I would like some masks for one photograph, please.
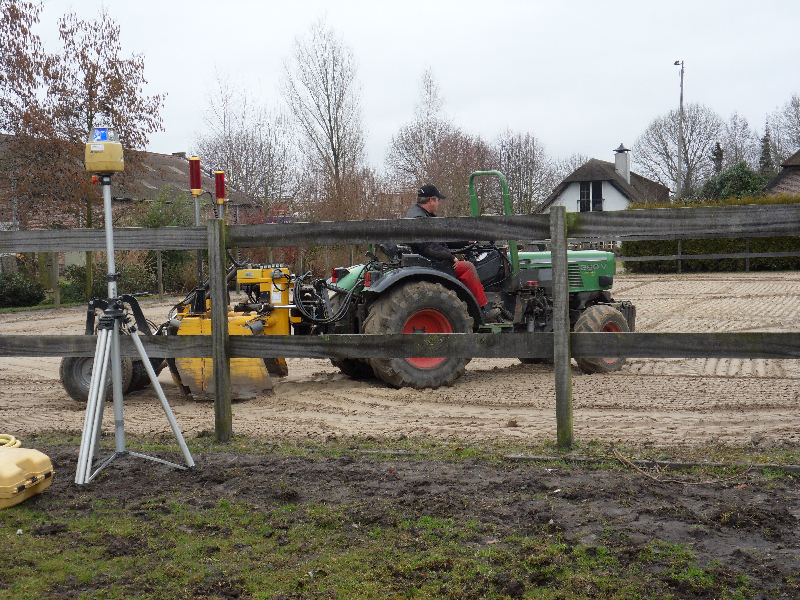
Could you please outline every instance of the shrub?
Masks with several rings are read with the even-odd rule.
[[[34,306],[42,302],[45,298],[45,291],[43,286],[38,282],[31,281],[19,274],[0,274],[0,308],[13,307],[21,307]]]
[[[164,187],[153,201],[144,204],[138,212],[130,216],[128,225],[136,227],[165,227],[174,226],[185,227],[194,225],[194,202],[184,194]],[[164,250],[162,254],[163,284],[165,292],[183,292],[196,286],[196,268],[190,267],[194,262],[195,253],[181,250]],[[141,259],[142,264],[148,264],[153,283],[149,289],[155,289],[157,278],[155,274],[156,253],[152,251]],[[134,281],[133,275],[128,275]]]
[[[118,283],[118,294],[128,293],[153,292],[156,286],[156,276],[146,265],[134,263],[128,264],[117,264],[120,275]],[[69,265],[64,270],[60,287],[62,302],[74,302],[89,301],[85,296],[86,266],[82,265]],[[105,262],[100,262],[92,264],[92,298],[106,298],[108,294],[107,269]]]
[[[741,161],[717,175],[712,177],[704,184],[699,193],[700,199],[715,200],[724,200],[730,198],[741,198],[745,196],[756,196],[762,193],[765,187],[769,182],[769,178],[749,168],[745,161]]]
[[[86,277],[86,267],[83,265],[69,265],[64,269],[60,286],[61,300],[65,302],[74,302],[89,301],[85,296]],[[92,298],[105,298],[107,294],[106,266],[105,263],[93,263],[92,268],[92,288],[91,292]]]

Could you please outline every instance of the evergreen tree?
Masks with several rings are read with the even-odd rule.
[[[775,175],[775,166],[772,157],[772,144],[769,127],[767,124],[765,127],[765,133],[761,140],[761,152],[759,162],[759,173],[764,176],[770,178]]]
[[[740,198],[744,196],[758,196],[762,194],[765,186],[769,181],[769,177],[755,171],[748,166],[745,161],[741,161],[707,180],[699,192],[699,197],[706,200],[725,200],[731,198]]]
[[[724,152],[718,140],[715,146],[711,153],[712,160],[714,164],[714,174],[718,175],[722,172],[723,164]]]

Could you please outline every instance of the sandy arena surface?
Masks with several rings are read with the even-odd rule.
[[[325,360],[289,359],[289,377],[275,380],[275,395],[233,404],[234,433],[279,438],[315,438],[355,435],[397,438],[403,436],[430,436],[443,440],[533,440],[556,438],[554,380],[551,367],[520,364],[516,359],[475,359],[454,386],[435,390],[395,390],[376,382],[350,381]],[[587,375],[573,369],[574,439],[663,444],[695,443],[716,440],[737,445],[756,443],[765,446],[800,442],[800,360],[632,359],[617,374]],[[690,275],[617,275],[613,292],[614,298],[633,301],[637,308],[637,332],[704,332],[797,331],[800,320],[800,272]],[[0,358],[0,432],[21,436],[35,431],[54,430],[81,430],[85,407],[73,401],[62,388],[58,376],[59,358]],[[0,334],[80,334],[83,329],[85,307],[0,314]],[[125,397],[125,430],[138,435],[170,434],[169,426],[151,387]],[[182,429],[188,437],[213,428],[213,404],[195,402],[181,395],[166,369],[159,377]],[[163,322],[173,301],[142,301],[145,316],[158,323]],[[107,409],[103,426],[112,432],[112,411]]]

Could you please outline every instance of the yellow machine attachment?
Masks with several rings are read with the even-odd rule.
[[[240,269],[237,273],[238,282],[250,297],[259,298],[260,305],[238,305],[236,310],[228,314],[229,335],[290,335],[290,322],[299,322],[300,317],[290,317],[289,295],[290,281],[288,268]],[[245,399],[271,394],[273,387],[270,375],[286,376],[289,372],[284,358],[233,358],[230,362],[232,399]],[[195,400],[213,400],[213,360],[209,358],[184,358],[175,358],[176,374],[172,372],[177,384],[188,388]],[[178,327],[177,335],[211,335],[210,311],[198,314],[190,313],[187,305],[182,313],[177,314],[171,322]]]

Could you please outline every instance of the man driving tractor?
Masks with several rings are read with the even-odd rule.
[[[474,264],[468,261],[458,259],[452,252],[450,248],[457,250],[470,244],[466,242],[423,242],[408,244],[414,252],[424,257],[438,261],[447,261],[451,263],[457,277],[470,291],[477,301],[483,314],[484,322],[498,322],[502,320],[500,308],[489,304]],[[417,202],[407,212],[406,218],[422,218],[435,217],[440,201],[446,198],[433,184],[427,184],[418,189]]]

